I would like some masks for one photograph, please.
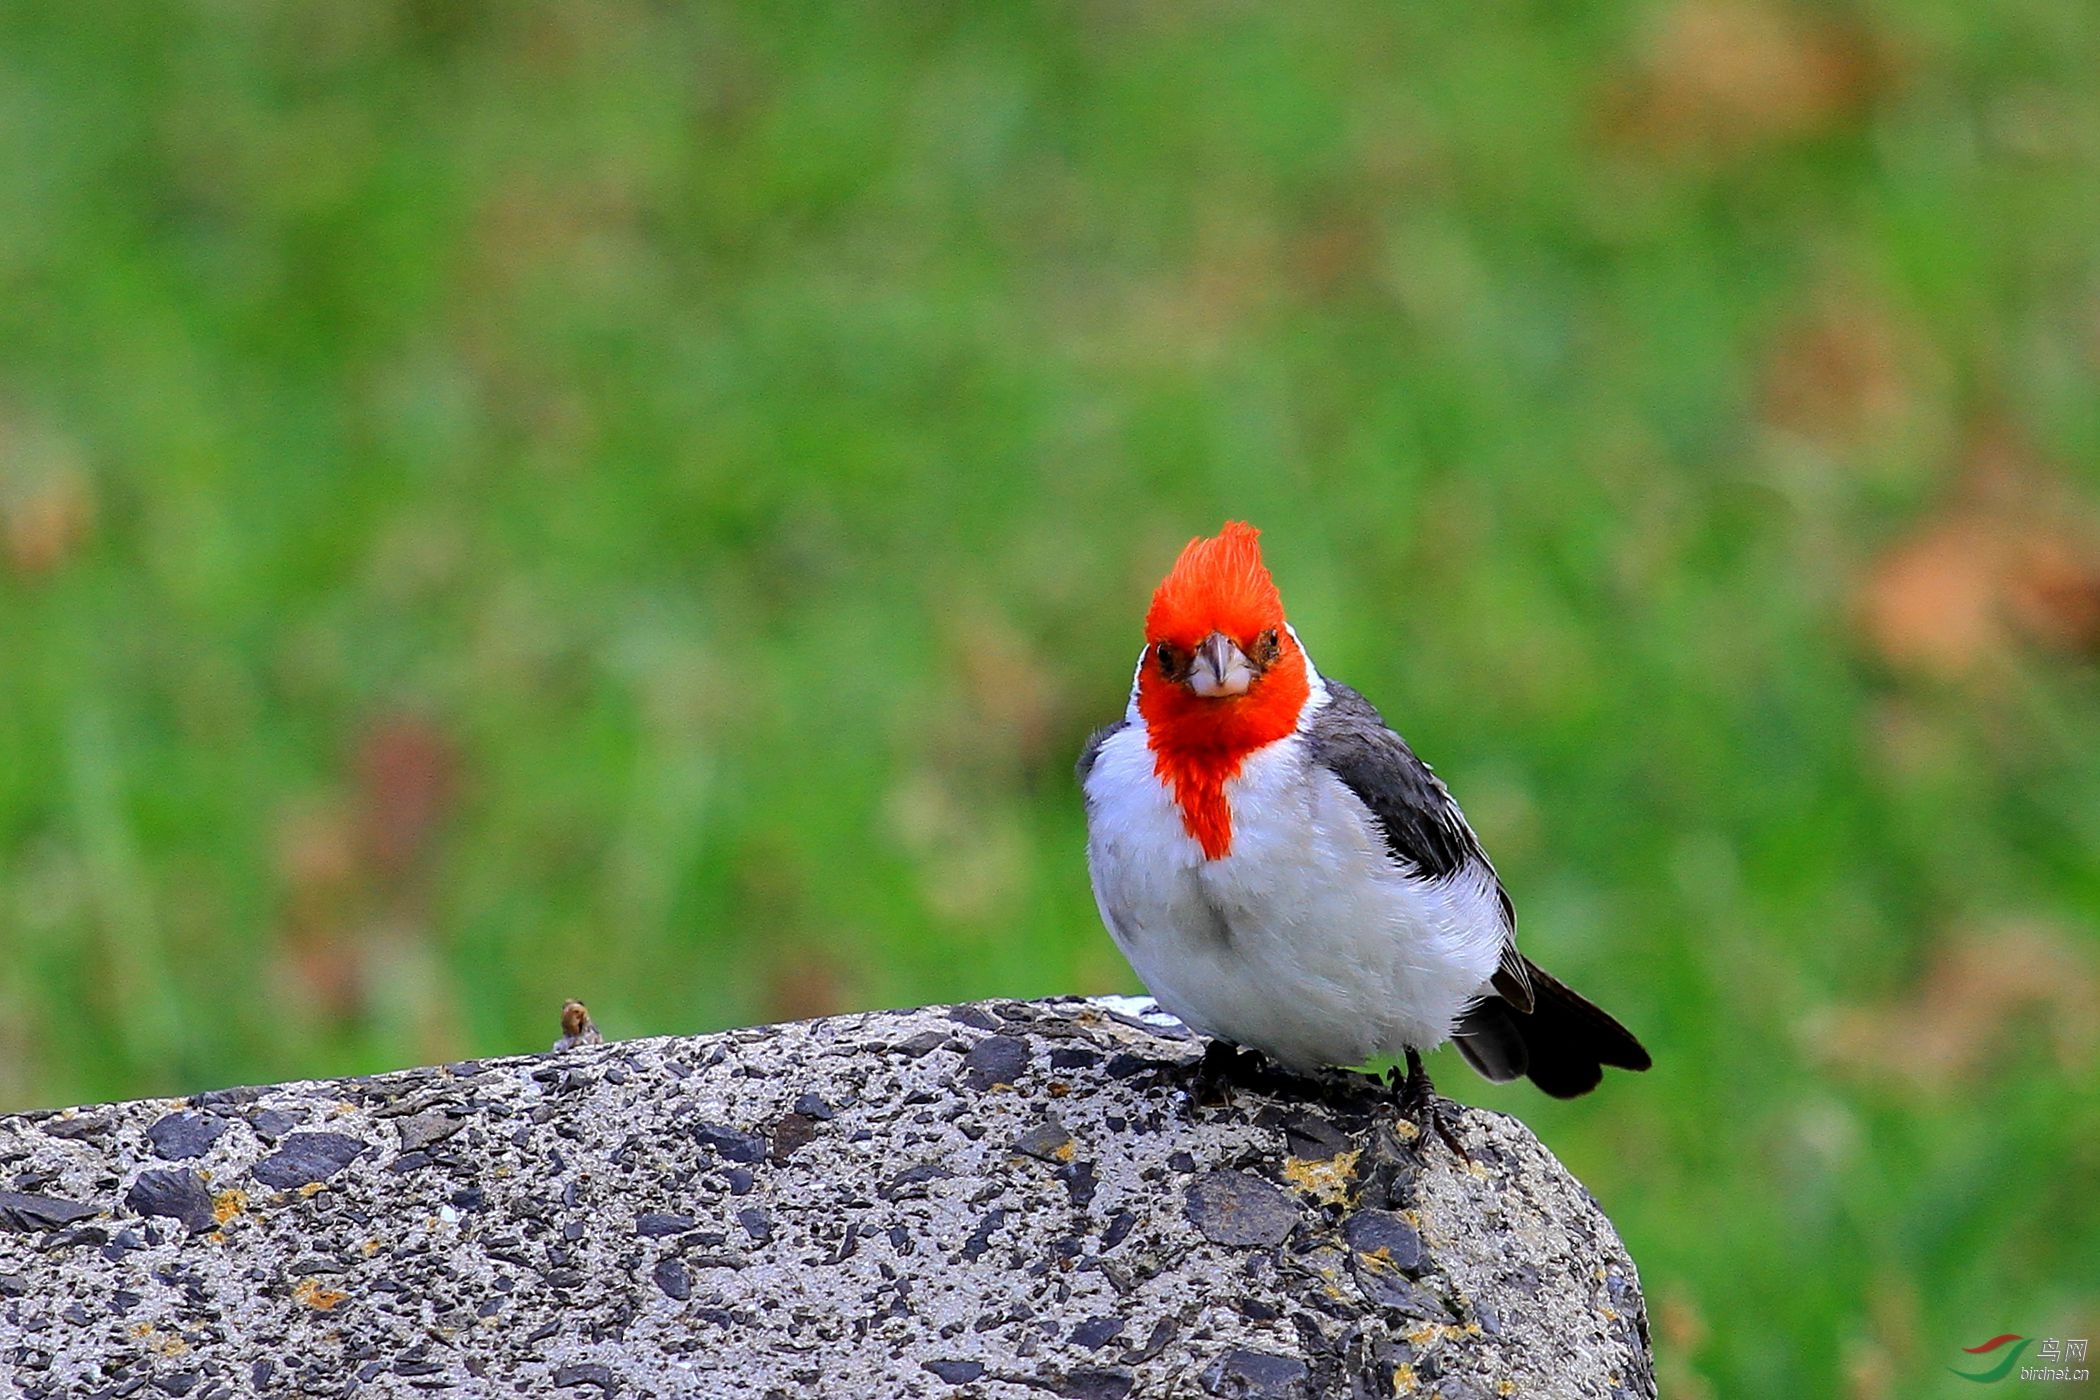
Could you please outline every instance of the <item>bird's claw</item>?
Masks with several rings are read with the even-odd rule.
[[[1471,1158],[1456,1134],[1451,1117],[1444,1110],[1445,1101],[1435,1094],[1418,1052],[1411,1049],[1406,1053],[1407,1071],[1403,1077],[1396,1066],[1387,1073],[1396,1112],[1416,1128],[1415,1146],[1418,1154],[1422,1153],[1432,1131],[1460,1159],[1470,1164]]]

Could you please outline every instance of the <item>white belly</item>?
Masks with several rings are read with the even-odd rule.
[[[1156,776],[1141,724],[1131,724],[1105,742],[1087,779],[1090,870],[1103,919],[1120,948],[1160,1005],[1200,1032],[1260,1050],[1291,1066],[1344,1065],[1440,1044],[1494,974],[1504,934],[1498,902],[1484,870],[1437,882],[1407,877],[1389,858],[1383,834],[1361,802],[1330,772],[1305,760],[1301,738],[1290,736],[1251,755],[1225,791],[1233,815],[1230,854],[1211,862],[1183,829],[1180,812]]]

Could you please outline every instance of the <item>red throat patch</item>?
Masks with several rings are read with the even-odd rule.
[[[1156,592],[1146,618],[1147,653],[1138,684],[1138,707],[1146,725],[1157,776],[1172,789],[1187,833],[1213,861],[1231,852],[1233,815],[1224,789],[1251,753],[1292,733],[1311,692],[1305,657],[1286,627],[1280,596],[1260,554],[1257,530],[1241,522],[1228,522],[1217,537],[1192,539]],[[1162,643],[1189,653],[1214,631],[1230,638],[1248,655],[1256,655],[1262,634],[1274,631],[1279,652],[1242,694],[1207,698],[1163,674],[1153,656]]]

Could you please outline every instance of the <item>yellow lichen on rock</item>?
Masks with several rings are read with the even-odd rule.
[[[306,1277],[294,1286],[293,1295],[296,1300],[314,1309],[324,1311],[332,1309],[348,1297],[347,1293],[323,1285],[317,1277]]]
[[[1338,1205],[1346,1203],[1354,1167],[1361,1155],[1361,1149],[1350,1149],[1322,1159],[1286,1158],[1282,1166],[1283,1177],[1296,1189],[1321,1204]]]
[[[128,1329],[130,1337],[147,1343],[156,1353],[166,1356],[180,1355],[189,1349],[188,1343],[179,1335],[161,1332],[152,1322],[138,1322]]]

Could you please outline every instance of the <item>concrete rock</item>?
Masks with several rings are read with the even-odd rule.
[[[1470,1165],[1437,1144],[1419,1156],[1373,1081],[1350,1073],[1298,1081],[1254,1071],[1227,1106],[1192,1107],[1186,1091],[1200,1043],[1138,1001],[1068,999],[856,1015],[700,1037],[621,1042],[376,1076],[0,1118],[0,1395],[374,1395],[1150,1397],[1653,1396],[1645,1314],[1633,1265],[1598,1206],[1519,1123],[1477,1110],[1455,1117]]]

